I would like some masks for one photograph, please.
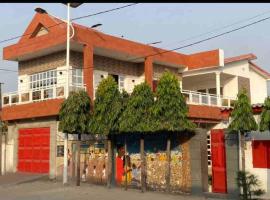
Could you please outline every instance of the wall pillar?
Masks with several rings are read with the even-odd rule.
[[[220,92],[221,94],[220,87],[220,72],[216,72],[216,92],[218,99],[217,103],[220,107],[221,104],[221,102],[220,95],[221,95]]]
[[[190,142],[190,146],[191,176],[191,194],[193,195],[197,195],[202,196],[208,189],[208,173],[207,152],[207,131],[204,129],[197,128],[195,131],[195,135],[191,138]]]
[[[153,91],[153,58],[151,57],[146,57],[144,63],[144,70],[146,84],[147,82]]]
[[[84,83],[86,86],[86,90],[88,94],[91,99],[92,102],[93,100],[93,76],[94,72],[93,55],[93,46],[89,45],[85,45],[83,51],[83,69]]]
[[[225,133],[225,137],[226,161],[226,165],[227,185],[227,190],[228,198],[234,199],[238,199],[239,197],[239,190],[236,184],[236,181],[237,173],[239,170],[239,156],[238,151],[239,147],[238,140],[238,136],[239,135],[230,133],[226,130]]]

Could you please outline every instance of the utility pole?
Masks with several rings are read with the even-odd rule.
[[[1,128],[0,133],[0,177],[2,174],[2,170],[3,166],[1,165],[3,165],[2,160],[2,139],[3,129],[2,124],[3,126],[2,121],[2,119],[0,118],[1,127],[0,128]],[[0,82],[0,114],[2,111],[2,84],[4,84]]]
[[[68,98],[69,94],[69,81],[70,55],[70,24],[72,27],[72,24],[70,22],[70,7],[75,8],[81,5],[81,3],[67,3],[67,18],[66,22],[67,24],[66,49],[66,61],[67,75],[66,84],[65,97]],[[64,133],[64,158],[63,177],[63,183],[65,186],[68,182],[68,133]],[[74,32],[73,32],[73,36],[72,37],[74,36]],[[72,30],[74,31],[74,29]]]

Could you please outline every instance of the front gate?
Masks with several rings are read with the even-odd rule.
[[[226,169],[226,158],[225,145],[224,130],[222,129],[212,129],[211,132],[211,138],[212,166],[212,182],[213,192],[218,193],[227,193]]]

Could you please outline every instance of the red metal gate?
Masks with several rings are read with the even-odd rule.
[[[218,193],[227,193],[226,169],[226,158],[225,147],[224,130],[222,129],[212,129],[211,132],[211,143],[212,171],[212,191]]]
[[[50,128],[32,128],[30,129],[20,129],[19,131],[18,144],[18,164],[17,168],[19,172],[43,173],[47,173],[49,172],[49,168],[50,134]]]

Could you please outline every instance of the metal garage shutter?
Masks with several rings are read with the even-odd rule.
[[[19,129],[18,146],[18,164],[17,168],[19,172],[42,173],[48,173],[49,171],[49,163],[50,141],[50,128],[46,127],[47,128],[39,128],[23,129]]]

